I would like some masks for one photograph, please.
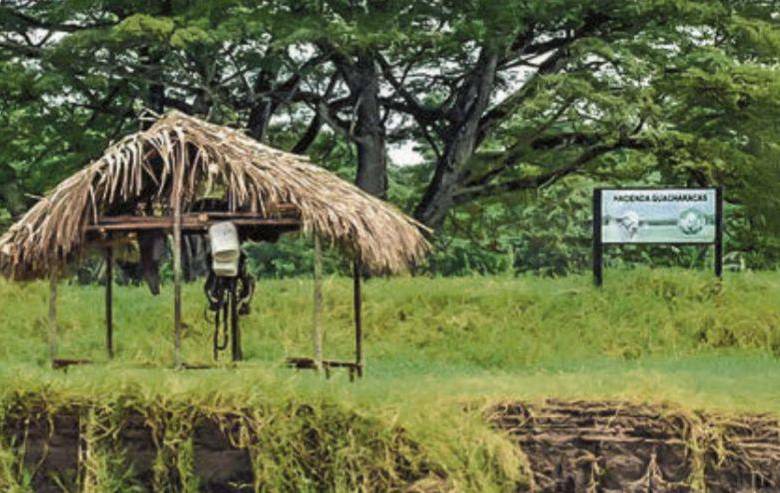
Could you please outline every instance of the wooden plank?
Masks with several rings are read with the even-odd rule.
[[[102,218],[98,224],[93,224],[86,227],[87,232],[133,231],[163,229],[171,231],[174,227],[174,219],[169,217],[161,217],[138,219],[130,219],[126,216],[121,218],[115,217],[110,220]],[[301,221],[294,218],[284,218],[250,217],[245,217],[229,219],[238,227],[301,227]],[[210,219],[204,220],[195,216],[182,217],[181,225],[182,231],[205,231],[215,220]]]
[[[299,209],[295,206],[267,209],[264,213],[259,211],[196,211],[182,212],[182,218],[193,217],[235,218],[246,217],[277,218],[281,215],[286,215],[299,214]],[[167,216],[125,214],[99,216],[98,222],[107,221],[112,222],[131,220],[143,221],[150,220],[157,220]]]
[[[52,362],[52,368],[56,370],[58,369],[62,369],[66,371],[70,366],[85,365],[92,364],[92,360],[80,359],[53,359]]]
[[[266,213],[257,212],[241,211],[230,212],[222,211],[210,211],[193,213],[191,214],[205,215],[210,218],[219,219],[224,219],[248,217],[251,218],[255,217],[268,218],[288,218],[292,217],[296,218],[300,216],[300,212],[297,208],[291,209],[277,209],[267,210]]]
[[[119,215],[115,216],[102,216],[98,217],[97,224],[108,224],[128,222],[129,223],[140,223],[153,222],[151,223],[167,220],[172,224],[172,217],[164,216],[150,216],[128,215]]]
[[[181,369],[186,370],[208,370],[212,369],[217,368],[215,365],[203,364],[197,364],[183,363]]]
[[[233,219],[240,220],[244,219],[255,220],[283,220],[298,219],[298,216],[280,216],[273,213],[267,214],[263,214],[256,212],[200,212],[182,213],[182,220],[185,224],[190,221],[203,222],[201,223],[210,222],[216,220],[228,220]],[[118,215],[114,216],[99,216],[96,224],[135,223],[155,223],[160,222],[172,224],[173,216],[150,216],[128,215]]]
[[[302,222],[298,219],[286,218],[273,219],[265,218],[259,219],[236,219],[230,220],[237,226],[278,226],[301,226]]]
[[[313,358],[305,357],[289,357],[285,360],[287,365],[298,369],[315,369],[316,367],[315,361]],[[351,361],[330,360],[324,359],[322,361],[322,366],[326,368],[358,368],[357,364]]]

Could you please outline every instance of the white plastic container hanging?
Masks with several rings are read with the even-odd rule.
[[[210,241],[212,261],[212,268],[215,274],[220,277],[235,277],[238,273],[240,253],[240,243],[236,226],[232,222],[226,221],[213,224],[208,231]]]

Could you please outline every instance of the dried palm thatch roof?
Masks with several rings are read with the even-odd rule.
[[[86,245],[86,228],[101,216],[142,201],[153,201],[157,208],[169,214],[174,200],[180,200],[184,211],[208,191],[221,190],[228,198],[228,211],[248,211],[264,214],[287,203],[298,207],[303,229],[337,245],[373,271],[397,272],[422,259],[429,247],[421,232],[423,226],[385,203],[310,162],[306,157],[277,150],[259,143],[236,130],[206,122],[173,110],[159,118],[149,129],[129,135],[109,147],[101,157],[65,180],[34,206],[0,238],[0,272],[7,277],[21,279],[41,277],[79,258]]]

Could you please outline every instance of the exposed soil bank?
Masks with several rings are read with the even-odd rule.
[[[757,415],[734,418],[702,413],[684,413],[663,407],[643,406],[614,402],[563,402],[551,400],[540,406],[530,406],[519,403],[505,403],[492,408],[489,418],[496,427],[507,432],[523,451],[532,469],[536,492],[674,492],[700,491],[717,492],[780,492],[780,422],[777,418]]]
[[[274,414],[264,410],[246,410],[233,414],[191,409],[185,413],[161,412],[159,408],[111,410],[84,407],[58,408],[54,410],[35,408],[7,408],[3,426],[0,460],[0,491],[20,491],[57,492],[149,491],[182,492],[309,491],[397,491],[442,483],[441,476],[422,457],[418,446],[407,438],[403,429],[361,417],[338,408],[299,405]]]
[[[88,452],[89,443],[84,434],[83,414],[74,409],[47,416],[42,413],[8,422],[6,430],[11,436],[17,452],[23,454],[24,467],[32,474],[32,485],[37,492],[62,492],[62,485],[76,486],[84,483],[84,479],[77,476],[86,474],[85,456]],[[252,471],[250,455],[248,449],[240,449],[231,444],[228,435],[216,421],[202,420],[193,429],[192,439],[193,465],[202,486],[209,491],[251,491]],[[141,488],[152,491],[164,481],[169,485],[184,482],[177,464],[171,464],[163,472],[159,464],[155,473],[155,461],[164,464],[166,455],[161,443],[165,440],[165,429],[154,429],[142,414],[130,412],[112,433],[111,444],[122,450],[123,466],[132,471],[131,476],[125,479],[128,486]],[[159,478],[161,474],[169,477]]]
[[[244,410],[233,415],[194,410],[179,413],[154,409],[102,409],[84,406],[60,407],[48,410],[36,407],[10,407],[3,418],[2,451],[0,458],[0,490],[10,490],[9,481],[26,482],[36,491],[196,491],[227,492],[260,491],[448,491],[453,486],[426,457],[425,446],[412,441],[402,429],[328,407],[314,408],[302,405],[272,416],[268,411]],[[708,413],[685,413],[670,408],[611,402],[550,402],[537,406],[514,402],[497,405],[489,410],[487,420],[520,447],[530,467],[535,492],[780,492],[780,423],[777,418],[756,415],[733,418]]]

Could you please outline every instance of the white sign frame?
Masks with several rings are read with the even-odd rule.
[[[663,189],[633,188],[631,189],[602,189],[601,196],[601,240],[601,244],[697,244],[701,245],[714,244],[717,236],[717,188],[701,188],[693,189],[675,188]]]
[[[715,251],[714,268],[715,274],[718,278],[722,278],[723,262],[723,187],[707,188],[691,188],[668,188],[595,188],[593,194],[593,272],[595,286],[601,286],[603,282],[603,251],[606,246],[631,244],[636,245],[668,245],[666,244],[713,246]],[[678,210],[676,221],[673,214],[666,214],[670,217],[660,219],[663,225],[670,227],[697,229],[702,226],[700,212],[705,215],[703,226],[709,226],[713,219],[705,217],[711,210],[711,198],[714,194],[714,234],[712,238],[708,231],[705,236],[692,238],[690,233],[687,240],[682,236],[672,237],[660,235],[656,238],[643,238],[644,241],[626,241],[619,238],[608,238],[604,241],[603,225],[605,218],[603,211],[605,191],[608,197],[613,197],[617,194],[644,194],[650,196],[649,203],[653,204],[652,194],[660,194],[668,198],[668,202],[697,203],[706,202],[707,210],[694,212],[692,216],[684,214],[689,211],[682,207]],[[628,226],[621,225],[622,228],[629,228],[629,234],[631,226],[641,227],[642,219],[640,213],[636,212],[629,217]],[[683,200],[679,197],[672,199],[676,195],[691,195],[691,201]],[[620,202],[645,203],[645,199],[633,199]],[[708,196],[706,201],[694,195],[703,193]],[[646,221],[648,226],[654,219],[648,217]],[[614,211],[608,210],[608,212],[611,219]],[[637,240],[630,236],[627,240]],[[633,235],[638,235],[638,229]],[[662,199],[657,203],[664,203]]]

